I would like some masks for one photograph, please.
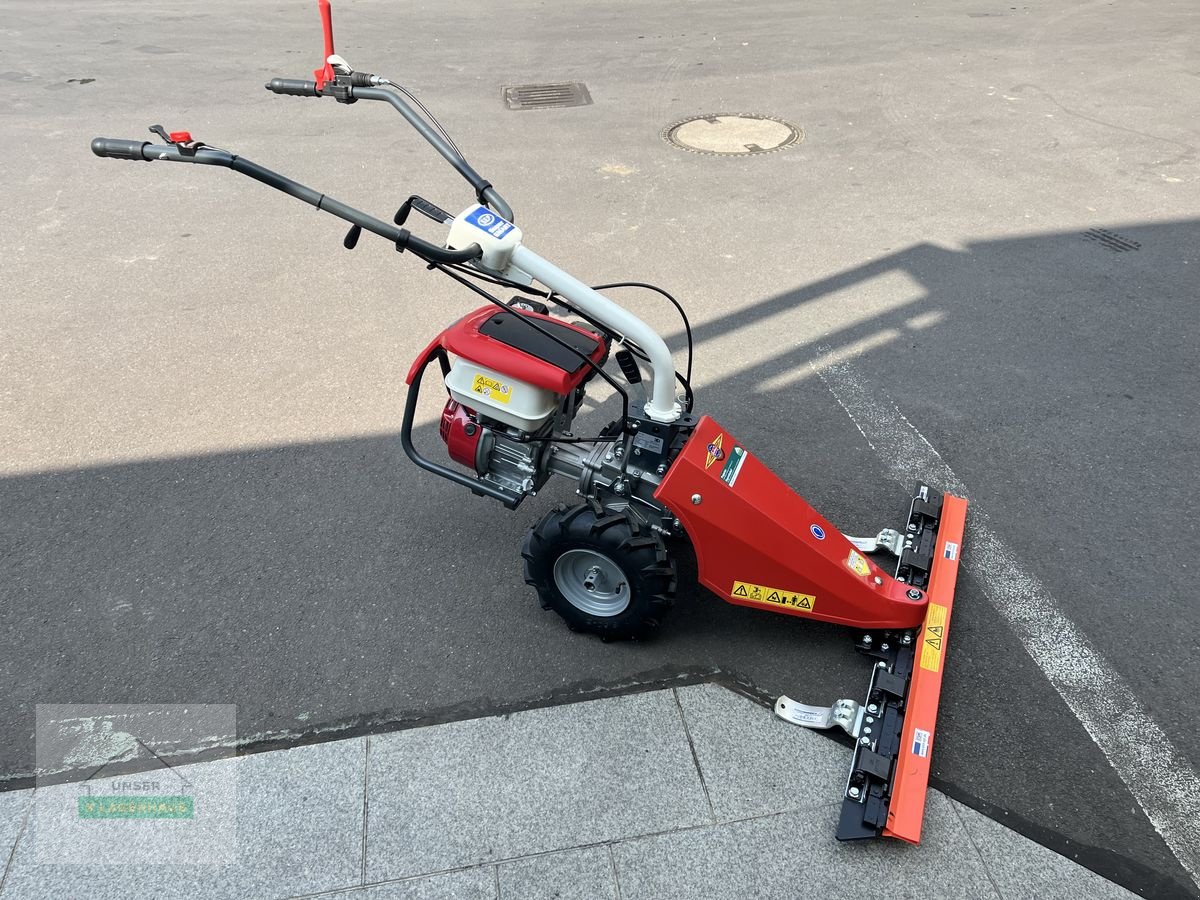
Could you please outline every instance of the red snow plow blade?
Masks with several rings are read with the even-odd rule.
[[[899,756],[896,760],[884,835],[918,844],[920,838],[944,665],[945,654],[966,515],[967,501],[951,495],[944,495],[937,545],[928,587],[929,606],[917,643],[901,737]]]

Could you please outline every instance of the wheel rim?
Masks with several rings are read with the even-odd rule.
[[[625,574],[617,564],[604,554],[589,549],[574,549],[561,554],[554,564],[554,578],[556,586],[562,595],[571,605],[588,614],[600,617],[610,617],[620,614],[630,605],[631,593]]]

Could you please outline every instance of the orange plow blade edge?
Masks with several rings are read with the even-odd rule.
[[[884,835],[918,844],[921,833],[944,666],[945,656],[966,517],[967,501],[947,494],[944,498],[935,554],[927,591],[929,606],[916,646],[914,662],[907,698],[899,755],[896,760]]]
[[[953,603],[965,527],[967,500],[920,486],[914,500],[896,578],[924,591],[927,604],[920,630],[904,629],[868,630],[857,642],[858,650],[875,661],[865,702],[844,699],[827,708],[808,706],[782,696],[776,703],[776,714],[794,724],[823,729],[839,726],[856,740],[836,835],[842,842],[888,836],[916,844],[920,841]]]

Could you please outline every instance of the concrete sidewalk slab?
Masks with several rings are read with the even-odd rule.
[[[72,864],[44,864],[38,851],[39,839],[55,840],[53,835],[38,832],[52,826],[60,811],[53,799],[57,786],[36,789],[34,807],[0,894],[6,899],[79,896],[80,885],[86,884],[89,898],[211,898],[283,896],[344,887],[361,882],[363,786],[365,762],[364,739],[359,738],[183,767],[187,769],[236,768],[237,826],[234,864],[106,865],[102,862]],[[118,779],[99,779],[100,789]],[[150,828],[164,823],[137,822]]]
[[[610,844],[547,854],[502,864],[497,867],[499,900],[621,900],[617,888],[615,866]]]
[[[894,842],[840,845],[833,840],[839,809],[834,803],[712,827],[670,833],[623,842],[614,848],[622,900],[739,900],[746,897],[790,899],[797,897],[929,896],[997,900],[999,896],[960,822],[956,819],[946,798],[934,794],[927,812],[925,845],[918,849]]]
[[[19,836],[25,825],[27,816],[32,800],[32,791],[19,791],[21,792],[0,793],[0,885],[2,885]]]
[[[335,897],[341,900],[497,900],[495,867],[483,866],[471,869],[358,888],[333,894],[321,894],[322,897]]]
[[[0,795],[0,852],[16,843],[16,853],[0,892],[0,900],[30,900],[86,894],[98,898],[262,898],[343,897],[352,900],[661,900],[776,898],[947,897],[1004,900],[1081,897],[1118,900],[1134,895],[936,791],[929,791],[922,847],[887,841],[840,844],[834,838],[847,750],[833,741],[774,720],[771,710],[717,685],[697,685],[520,712],[202,764],[237,769],[236,865],[41,865],[37,831],[56,819],[36,816],[38,806],[54,796],[54,787]],[[113,779],[96,779],[100,791]]]
[[[1001,824],[962,804],[952,803],[953,809],[966,829],[982,859],[995,886],[1005,900],[1073,900],[1084,896],[1092,900],[1126,900],[1132,896],[1128,891],[1068,859],[1030,840]]]
[[[385,880],[711,822],[711,817],[672,692],[661,691],[390,734],[371,739],[368,797],[367,880]]]
[[[847,778],[846,761],[839,758],[826,737],[785,722],[772,715],[764,715],[761,705],[712,683],[679,688],[676,692],[717,821],[724,821],[827,804],[838,798]]]

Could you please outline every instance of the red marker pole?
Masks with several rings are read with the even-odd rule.
[[[326,82],[334,80],[335,75],[328,61],[329,57],[335,53],[333,37],[331,6],[329,0],[318,0],[318,6],[322,20],[325,50],[322,67],[313,71],[317,89],[319,92],[324,86]]]

